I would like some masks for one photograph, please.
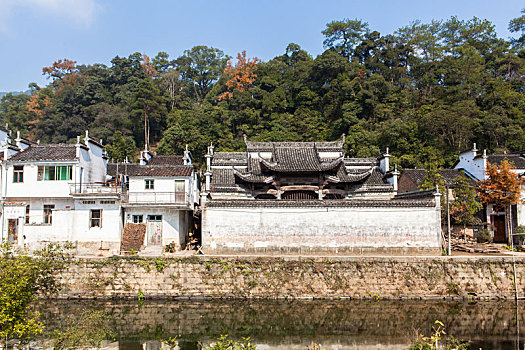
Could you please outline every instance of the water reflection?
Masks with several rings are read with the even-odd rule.
[[[519,304],[517,310],[514,301],[486,302],[402,301],[384,301],[368,303],[361,301],[298,301],[290,302],[268,301],[148,301],[140,305],[136,301],[56,301],[41,303],[38,307],[49,330],[66,328],[68,315],[77,314],[86,309],[102,309],[109,314],[117,336],[116,342],[108,343],[104,347],[126,350],[156,350],[170,348],[162,342],[170,337],[176,337],[180,350],[201,350],[201,344],[209,344],[223,334],[228,334],[233,338],[251,337],[257,345],[257,349],[305,349],[312,341],[322,344],[325,349],[404,349],[411,343],[417,330],[429,334],[436,319],[442,321],[451,335],[473,342],[471,349],[523,349],[523,339],[518,343],[516,323],[521,327],[520,334],[524,334],[523,306]]]

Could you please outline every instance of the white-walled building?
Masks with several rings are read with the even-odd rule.
[[[116,188],[105,187],[107,158],[104,146],[90,138],[87,132],[82,141],[78,136],[76,144],[58,144],[42,145],[34,144],[20,150],[2,163],[2,184],[3,212],[1,226],[2,237],[14,243],[32,249],[49,242],[72,242],[76,244],[79,253],[98,251],[102,254],[118,252],[120,245],[120,197]]]
[[[153,156],[147,152],[142,153],[149,158],[140,164],[124,163],[119,171],[117,164],[110,164],[109,171],[117,181],[108,181],[108,159],[103,145],[90,138],[87,132],[83,138],[78,137],[75,144],[57,144],[41,145],[18,137],[13,141],[8,130],[0,127],[0,142],[2,146],[2,159],[0,177],[0,192],[2,200],[0,231],[2,239],[30,249],[36,249],[49,242],[71,242],[76,245],[78,254],[117,255],[121,249],[124,227],[128,222],[144,222],[148,233],[142,246],[155,245],[161,246],[173,241],[180,247],[184,247],[196,202],[199,198],[197,191],[197,181],[188,151],[184,157]]]
[[[125,190],[122,195],[121,204],[125,226],[129,224],[145,224],[145,232],[142,246],[163,246],[172,243],[179,249],[185,248],[193,223],[193,211],[199,202],[198,185],[198,178],[194,171],[189,154],[186,150],[184,157],[178,156],[155,156],[143,151],[140,164],[121,163],[117,164],[113,163],[108,166],[108,174],[117,179],[123,179],[123,186]],[[124,229],[123,244],[127,246],[131,239],[128,235],[128,230]],[[137,244],[135,250],[140,249]]]
[[[522,177],[525,173],[525,154],[521,152],[505,154],[499,154],[487,155],[486,149],[480,155],[474,143],[473,149],[460,153],[458,161],[453,168],[462,170],[470,177],[478,181],[486,180],[488,177],[486,173],[488,163],[495,165],[500,165],[505,158],[514,166],[512,170],[516,175]],[[504,243],[508,241],[505,228],[505,212],[504,208],[497,208],[493,205],[484,206],[484,214],[485,218],[483,221],[491,223],[494,229],[494,241]],[[513,229],[519,225],[525,225],[525,187],[522,187],[521,196],[522,202],[511,206],[511,219]]]
[[[225,253],[236,252],[323,253],[351,254],[385,250],[409,253],[414,252],[424,252],[439,253],[441,248],[440,204],[439,194],[429,191],[412,194],[397,195],[397,171],[390,168],[388,151],[376,158],[349,158],[344,156],[344,136],[342,140],[331,142],[252,142],[245,139],[246,152],[215,152],[210,145],[207,156],[206,187],[202,209],[202,245],[204,249]]]

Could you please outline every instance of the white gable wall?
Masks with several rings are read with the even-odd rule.
[[[482,180],[486,179],[485,169],[486,169],[487,162],[486,158],[480,157],[476,158],[476,151],[470,151],[459,154],[459,161],[455,167],[455,169],[463,169],[477,179]]]

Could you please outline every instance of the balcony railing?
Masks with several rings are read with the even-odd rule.
[[[171,204],[189,206],[189,195],[185,192],[131,192],[121,194],[121,200],[123,203],[136,204]]]
[[[104,184],[96,183],[70,183],[70,194],[99,194],[118,193],[122,193],[122,188],[115,186],[108,186]]]

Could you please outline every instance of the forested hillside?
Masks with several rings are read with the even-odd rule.
[[[244,146],[243,133],[253,140],[294,141],[335,140],[346,134],[345,148],[349,156],[376,156],[388,146],[401,167],[423,166],[430,161],[448,167],[456,160],[458,151],[471,147],[473,142],[492,151],[516,151],[525,149],[525,11],[522,16],[511,20],[509,27],[516,39],[499,39],[491,22],[474,18],[465,22],[456,18],[428,23],[415,22],[385,36],[359,20],[332,21],[323,31],[325,51],[315,58],[295,44],[289,44],[281,56],[265,62],[239,54],[233,60],[219,49],[202,46],[191,48],[175,59],[162,51],[151,59],[140,53],[114,58],[109,66],[101,64],[85,65],[65,59],[43,69],[50,82],[45,88],[30,83],[32,95],[5,95],[0,102],[0,121],[29,138],[46,142],[70,142],[89,128],[91,136],[103,139],[113,159],[135,158],[146,141],[161,154],[181,154],[186,142],[192,151],[196,162],[201,162],[207,146],[213,141],[217,150],[241,150]]]

